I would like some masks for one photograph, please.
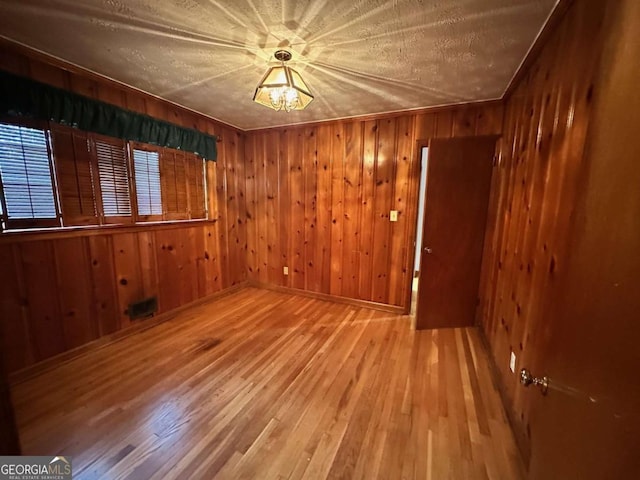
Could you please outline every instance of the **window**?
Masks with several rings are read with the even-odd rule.
[[[67,127],[54,127],[51,131],[51,143],[56,171],[58,192],[64,225],[94,225],[99,223],[98,205],[100,197],[97,193],[95,184],[97,180],[98,174],[90,153],[87,133]]]
[[[4,218],[7,228],[19,228],[31,226],[59,226],[58,216],[54,192],[53,181],[46,132],[42,130],[23,126],[0,124],[0,175],[2,187],[2,197]]]
[[[147,217],[156,216],[160,216],[163,214],[161,190],[159,162],[159,156],[158,152],[145,150],[134,148],[133,153],[136,191],[138,215]]]
[[[168,150],[163,152],[162,159],[162,181],[163,199],[165,204],[166,218],[173,220],[188,219],[187,191],[186,182],[185,156],[183,152],[170,151]]]
[[[131,221],[132,212],[128,169],[127,164],[127,153],[125,141],[95,137],[94,142],[95,153],[98,167],[104,219],[106,223],[126,223]]]
[[[189,191],[189,210],[191,219],[202,219],[206,218],[205,176],[204,160],[194,155],[187,155],[187,184]]]
[[[161,171],[163,203],[165,210],[165,218],[172,220],[206,218],[204,187],[204,169],[203,160],[192,154],[164,149],[161,156]]]
[[[137,222],[206,219],[206,189],[203,160],[193,154],[91,134],[70,127],[52,124],[50,129],[0,123],[0,216],[2,223],[0,230],[34,227],[58,227],[132,223]]]

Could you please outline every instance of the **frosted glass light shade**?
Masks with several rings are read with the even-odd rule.
[[[298,72],[288,66],[280,65],[269,69],[257,87],[254,95],[253,100],[258,103],[278,111],[283,109],[287,111],[304,109],[314,98],[310,92],[308,87]]]

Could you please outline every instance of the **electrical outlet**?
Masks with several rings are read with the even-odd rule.
[[[393,222],[397,222],[398,220],[398,211],[396,210],[391,210],[390,213],[390,221]]]
[[[510,358],[509,367],[512,373],[515,373],[516,365],[516,356],[514,352],[512,351],[511,350]]]
[[[283,270],[284,275],[288,275],[289,274],[289,270],[287,266],[285,266],[284,265]]]

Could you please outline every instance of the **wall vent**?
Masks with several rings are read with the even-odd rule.
[[[153,296],[143,300],[129,304],[128,309],[128,313],[131,320],[151,317],[158,309],[157,301],[157,297]]]

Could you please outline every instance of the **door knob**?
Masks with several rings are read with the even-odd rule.
[[[424,250],[427,254],[431,254],[432,253],[432,249],[429,247],[425,247]]]
[[[544,396],[548,392],[549,380],[547,376],[541,378],[533,376],[528,369],[524,368],[520,372],[520,382],[523,386],[527,387],[532,384],[541,387],[541,392]]]

